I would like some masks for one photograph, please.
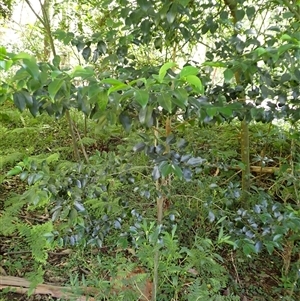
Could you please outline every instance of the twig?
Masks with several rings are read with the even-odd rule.
[[[80,144],[80,146],[82,150],[84,157],[86,161],[86,163],[89,163],[89,159],[86,152],[85,148],[82,142],[82,140],[80,136],[79,132],[75,124],[74,123],[73,121],[73,128],[75,129],[77,137],[78,137],[78,140]]]
[[[232,264],[234,268],[236,274],[236,278],[239,285],[241,284],[241,283],[237,269],[235,263],[234,264],[233,252],[231,252],[231,258]]]

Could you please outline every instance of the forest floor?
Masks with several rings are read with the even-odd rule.
[[[45,116],[31,117],[26,113],[19,113],[12,107],[6,106],[1,108],[0,119],[0,130],[1,134],[0,149],[0,217],[7,204],[7,200],[12,196],[24,193],[29,186],[17,176],[6,177],[5,174],[26,157],[32,157],[56,153],[60,154],[60,160],[72,160],[73,156],[70,136],[66,130],[67,126],[65,120],[55,120],[51,117]],[[43,277],[44,283],[60,286],[71,287],[80,291],[79,286],[92,287],[99,285],[96,281],[100,278],[107,282],[113,281],[108,271],[117,267],[126,268],[128,259],[131,263],[136,261],[134,250],[127,248],[122,249],[117,243],[119,237],[114,233],[101,248],[77,246],[73,247],[66,246],[49,252],[47,262],[43,267],[44,271]],[[240,297],[242,301],[257,301],[261,300],[270,301],[284,300],[296,301],[300,300],[300,287],[299,278],[292,289],[288,278],[284,279],[282,274],[283,264],[283,255],[278,251],[270,255],[265,251],[251,258],[238,256],[236,252],[226,247],[217,251],[223,260],[223,265],[228,273],[231,284],[223,288],[221,295],[225,298],[213,300],[232,300],[224,297],[232,292]],[[274,125],[260,124],[253,124],[250,129],[251,135],[251,154],[253,165],[260,164],[263,160],[266,167],[279,167],[283,161],[288,161],[291,155],[291,142],[294,148],[300,151],[300,140],[290,140],[288,128],[280,128]],[[189,133],[191,142],[191,150],[201,150],[209,160],[216,162],[238,162],[239,154],[239,127],[237,123],[203,127],[200,131],[202,135]],[[34,262],[31,253],[23,237],[12,235],[0,235],[0,277],[16,277],[30,279]],[[118,129],[106,132],[96,133],[91,126],[88,130],[88,138],[84,139],[87,155],[93,155],[95,151],[108,152],[117,150],[119,144],[124,143],[124,133],[120,134]],[[284,199],[283,191],[274,188],[278,182],[277,175],[271,172],[262,174],[256,172],[252,177],[256,188],[268,191],[280,202],[294,202],[293,197]],[[0,279],[0,301],[23,300],[64,300],[50,294],[36,294],[29,296],[23,292],[13,291],[3,287]],[[50,219],[49,212],[43,208],[32,212],[25,206],[18,217],[30,224]],[[155,217],[155,208],[138,200],[137,206],[144,209],[149,219]],[[240,174],[237,170],[224,175],[220,182],[227,181],[229,176],[234,179],[233,186],[239,181]],[[201,227],[201,218],[197,217],[191,222],[192,228],[188,236],[198,231],[197,224]],[[212,168],[209,178],[220,176],[217,168]],[[83,132],[84,122],[80,121],[77,128]],[[295,262],[300,253],[292,255]],[[181,215],[187,214],[181,206],[178,210],[182,210]],[[293,294],[288,293],[293,289]],[[179,234],[179,240],[183,241]],[[212,240],[217,239],[213,235]],[[188,234],[182,233],[183,237]]]

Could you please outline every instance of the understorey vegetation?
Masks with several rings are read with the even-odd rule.
[[[164,1],[127,0],[105,1],[38,1],[38,9],[28,0],[23,2],[37,21],[20,38],[20,44],[0,46],[0,228],[0,300],[121,300],[194,301],[273,300],[296,301],[300,299],[300,87],[299,57],[300,53],[299,6],[297,1],[195,1],[184,0]],[[17,4],[8,0],[0,9],[1,22],[7,22]]]

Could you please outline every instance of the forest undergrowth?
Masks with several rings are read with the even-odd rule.
[[[299,270],[300,266],[299,241],[300,220],[299,209],[300,141],[297,125],[250,123],[250,129],[252,177],[250,203],[240,204],[240,177],[242,166],[239,156],[239,126],[235,122],[219,124],[193,125],[177,129],[176,135],[186,138],[188,152],[196,158],[201,158],[201,166],[195,168],[187,181],[171,178],[164,192],[164,223],[159,227],[155,227],[156,209],[154,197],[155,184],[147,152],[133,152],[140,137],[138,132],[127,133],[119,126],[99,129],[94,121],[88,121],[85,130],[85,122],[74,113],[73,117],[81,137],[81,149],[89,158],[89,163],[74,163],[71,139],[64,119],[59,120],[43,115],[33,118],[27,112],[19,113],[12,105],[1,106],[0,121],[1,138],[0,143],[0,222],[1,226],[0,261],[0,275],[22,277],[32,281],[28,294],[33,294],[35,285],[43,282],[71,288],[78,295],[91,295],[92,300],[146,300],[151,298],[151,290],[146,292],[146,287],[151,285],[154,265],[153,250],[160,250],[158,300],[300,300]],[[48,295],[31,295],[4,289],[0,295],[0,300],[52,300]],[[83,287],[95,288],[95,291],[84,292]]]

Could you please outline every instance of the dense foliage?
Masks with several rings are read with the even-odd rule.
[[[0,98],[2,127],[6,140],[16,144],[15,149],[4,151],[10,143],[3,144],[2,166],[7,172],[1,179],[3,184],[17,179],[21,188],[3,199],[0,223],[5,225],[0,234],[7,237],[20,237],[33,256],[34,285],[41,281],[51,252],[69,247],[75,250],[99,250],[112,246],[107,255],[112,265],[104,264],[101,273],[107,271],[118,279],[117,266],[129,262],[128,276],[141,265],[153,283],[150,299],[161,300],[237,300],[260,294],[245,287],[240,271],[247,272],[245,266],[254,266],[266,257],[280,289],[260,293],[269,300],[296,300],[299,296],[299,231],[300,227],[299,194],[299,178],[300,172],[299,149],[300,89],[299,56],[300,52],[299,5],[288,1],[248,2],[235,0],[213,1],[144,1],[56,1],[41,2],[41,16],[27,0],[37,19],[37,25],[42,28],[43,40],[36,38],[37,47],[14,54],[6,46],[0,47]],[[63,138],[56,146],[56,131],[50,131],[44,136],[49,146],[35,140],[33,148],[13,138],[16,133],[31,132],[34,137],[45,130],[41,127],[46,120],[50,120]],[[101,298],[115,298],[105,282],[95,282],[95,272],[87,281],[101,291]],[[143,290],[118,293],[120,300],[138,299]],[[24,216],[45,213],[46,217],[30,224]],[[13,116],[20,116],[24,126],[7,127]],[[103,261],[99,256],[86,264],[91,271]],[[85,285],[85,275],[81,280],[70,279],[72,286]],[[24,116],[30,120],[38,120],[33,127],[27,126]],[[12,102],[19,111],[9,114]],[[27,110],[36,119],[28,118]],[[273,255],[277,260],[272,269]],[[141,276],[136,282],[146,281]],[[205,55],[198,56],[202,48]]]

